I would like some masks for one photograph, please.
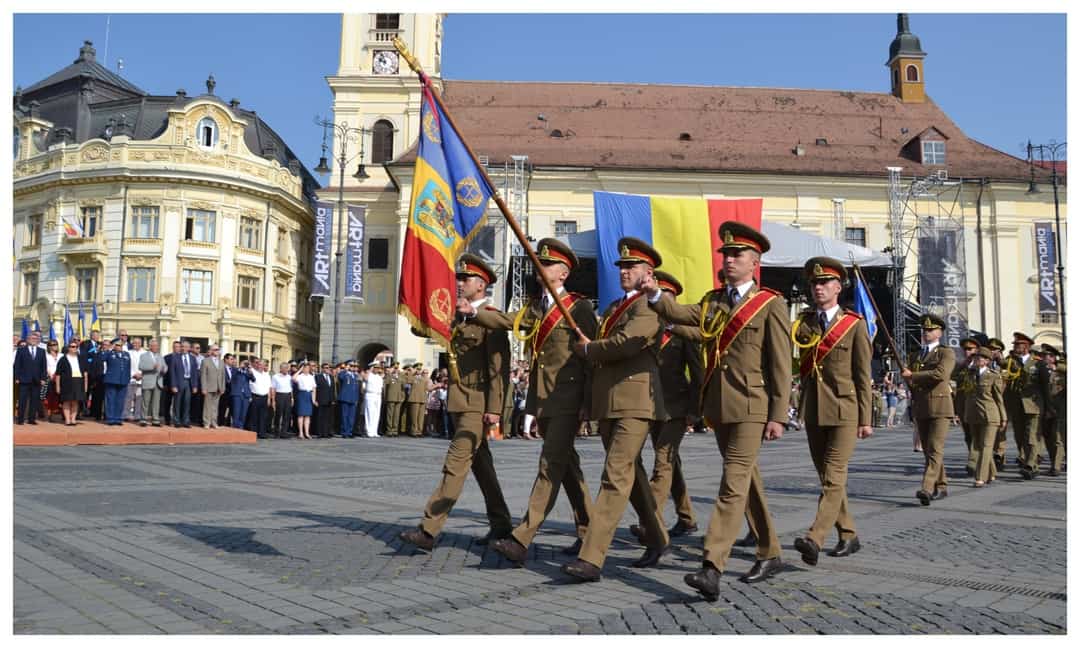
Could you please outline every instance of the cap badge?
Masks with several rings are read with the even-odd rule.
[[[550,256],[549,252],[549,248],[546,244],[540,248],[540,256],[542,257],[546,257]]]
[[[724,243],[726,244],[730,244],[734,242],[734,238],[732,233],[730,231],[726,231],[724,234]]]
[[[630,251],[629,246],[625,245],[623,245],[620,249],[620,256],[624,258],[629,257]]]
[[[813,272],[815,275],[819,275],[823,274],[823,269],[821,265],[819,264],[815,264],[813,268]]]

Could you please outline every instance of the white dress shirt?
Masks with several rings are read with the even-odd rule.
[[[292,376],[287,374],[279,373],[273,376],[272,380],[273,390],[277,393],[292,393]]]
[[[316,387],[315,377],[312,374],[297,374],[296,382],[298,391],[313,392]]]
[[[272,384],[271,378],[267,372],[251,369],[251,374],[254,379],[250,385],[252,394],[256,396],[264,396],[268,395]]]
[[[839,303],[832,307],[824,311],[818,310],[817,311],[819,319],[821,312],[825,314],[827,323],[831,323],[840,309]]]

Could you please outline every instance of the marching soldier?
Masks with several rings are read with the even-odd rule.
[[[997,467],[992,459],[993,445],[999,430],[1006,426],[1005,408],[1003,397],[1004,386],[1000,373],[992,367],[993,351],[986,346],[977,349],[974,365],[966,370],[969,375],[966,379],[972,387],[965,397],[965,424],[971,427],[972,439],[976,462],[974,487],[982,487],[996,479]]]
[[[458,376],[451,378],[448,388],[448,410],[453,418],[455,433],[447,451],[442,471],[442,479],[426,505],[420,528],[403,531],[400,535],[402,540],[429,551],[433,548],[435,540],[462,491],[467,474],[471,470],[484,496],[490,528],[487,540],[505,537],[512,530],[511,517],[496,476],[493,459],[487,439],[487,428],[498,423],[502,407],[503,392],[509,380],[509,343],[505,332],[491,332],[475,323],[459,320],[453,328],[450,357],[456,363]],[[457,277],[459,299],[468,300],[474,309],[487,308],[486,288],[497,280],[495,273],[483,260],[473,254],[463,254],[459,261]],[[421,382],[415,382],[412,390],[423,389]],[[419,379],[426,380],[420,370],[418,374]]]
[[[700,326],[707,348],[702,401],[706,423],[714,429],[724,465],[721,485],[704,543],[704,561],[701,569],[683,579],[711,602],[719,597],[719,578],[741,528],[744,511],[758,545],[756,563],[740,580],[751,583],[766,579],[781,569],[781,547],[768,510],[757,459],[763,439],[781,439],[786,421],[791,381],[792,351],[787,307],[783,298],[773,290],[757,286],[753,279],[763,253],[771,247],[768,238],[749,226],[729,221],[719,227],[725,287],[706,293],[697,305],[679,305],[670,297],[663,296],[654,280],[643,283],[641,288],[648,294],[650,305],[664,320],[677,324]]]
[[[592,365],[591,418],[599,421],[599,431],[607,453],[600,488],[578,559],[562,567],[562,571],[582,581],[597,581],[618,524],[629,501],[633,501],[635,510],[642,512],[647,550],[633,566],[638,568],[653,567],[670,547],[668,534],[657,511],[640,455],[652,422],[666,418],[656,356],[651,351],[662,328],[656,314],[650,310],[637,286],[661,263],[661,256],[647,243],[631,237],[625,237],[618,242],[619,254],[620,284],[625,296],[607,306],[595,340],[574,342],[574,352]]]
[[[668,496],[673,498],[678,522],[668,531],[670,537],[680,537],[697,531],[698,527],[681,468],[679,448],[688,426],[692,425],[700,408],[699,401],[701,388],[702,366],[700,343],[702,337],[698,328],[666,324],[658,342],[658,359],[667,420],[655,422],[650,431],[654,452],[654,464],[650,485],[661,521]],[[671,274],[656,269],[654,276],[661,290],[677,298],[684,291],[681,283]],[[632,525],[631,532],[640,539],[645,538],[641,525]]]
[[[958,363],[951,376],[952,381],[955,386],[954,403],[955,420],[961,424],[964,434],[964,439],[968,452],[965,468],[967,475],[974,476],[976,468],[976,453],[974,449],[974,428],[966,420],[966,399],[974,389],[973,378],[979,343],[971,337],[961,340],[960,345],[964,354],[963,360]]]
[[[1059,433],[1060,428],[1057,419],[1060,414],[1057,409],[1057,384],[1059,377],[1056,370],[1060,353],[1056,348],[1048,344],[1043,344],[1044,359],[1039,371],[1039,386],[1042,398],[1043,408],[1043,415],[1039,425],[1051,468],[1046,472],[1050,476],[1057,476],[1061,468],[1064,452],[1063,441]]]
[[[1058,357],[1054,374],[1054,381],[1051,391],[1051,395],[1057,415],[1056,423],[1057,429],[1057,438],[1061,445],[1061,450],[1059,464],[1056,470],[1060,473],[1066,471],[1065,457],[1067,446],[1067,387],[1066,356],[1062,352]]]
[[[925,468],[921,486],[915,495],[923,506],[929,506],[931,499],[944,499],[947,495],[947,480],[943,460],[945,441],[954,412],[949,381],[956,363],[954,351],[940,344],[946,322],[939,317],[928,313],[922,320],[923,347],[919,353],[913,355],[900,375],[910,384],[913,416],[925,456]]]
[[[1017,446],[1021,474],[1026,481],[1032,479],[1038,474],[1037,457],[1037,430],[1041,406],[1036,373],[1036,360],[1029,350],[1033,340],[1022,332],[1014,332],[1013,349],[1004,362],[1002,372],[1005,382],[1004,401],[1009,420],[1012,424],[1015,442]]]
[[[395,362],[385,377],[383,398],[386,403],[385,437],[398,437],[401,417],[402,404],[405,400],[405,394],[403,386],[403,378],[399,373],[399,365]]]
[[[994,440],[993,451],[993,461],[998,471],[1003,470],[1005,463],[1007,437],[1007,425],[1008,419],[1006,415],[1005,421],[1003,421],[1006,425],[999,429]],[[1003,341],[997,338],[990,338],[987,344],[992,353],[991,368],[1002,372],[1004,361],[1003,353],[1005,349],[1005,345]]]
[[[841,308],[838,302],[847,273],[842,262],[828,257],[816,257],[807,261],[804,268],[814,306],[804,311],[794,324],[792,336],[800,350],[800,381],[804,390],[802,410],[810,452],[822,486],[815,520],[806,535],[795,540],[794,545],[806,564],[816,565],[829,528],[836,527],[840,541],[828,555],[841,558],[850,555],[860,549],[846,494],[847,467],[857,440],[872,436],[871,414],[871,344],[865,320],[856,312]]]
[[[413,364],[407,379],[410,386],[405,402],[408,418],[408,432],[410,437],[422,437],[424,432],[423,428],[425,408],[428,392],[428,380],[423,371],[422,363]]]
[[[475,308],[459,300],[459,311],[489,329],[512,331],[529,346],[532,362],[525,411],[537,418],[538,429],[543,441],[537,474],[523,518],[510,537],[494,541],[492,547],[513,562],[520,564],[526,560],[528,547],[556,502],[561,484],[573,509],[578,538],[573,545],[563,550],[566,555],[577,555],[588,526],[593,505],[574,444],[580,422],[588,418],[590,369],[585,360],[574,355],[573,344],[579,338],[545,291],[517,314]],[[545,275],[584,335],[595,338],[597,320],[591,302],[582,295],[566,291],[564,285],[570,273],[579,263],[571,249],[556,239],[546,238],[537,243],[538,255]]]

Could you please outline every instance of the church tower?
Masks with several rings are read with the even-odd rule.
[[[897,14],[897,33],[889,48],[889,59],[886,64],[890,68],[891,80],[891,93],[905,103],[922,103],[926,101],[925,85],[923,63],[926,53],[922,51],[919,39],[910,31],[908,14]]]

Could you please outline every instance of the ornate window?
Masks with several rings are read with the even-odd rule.
[[[254,250],[261,250],[261,223],[258,219],[247,217],[242,217],[240,221],[240,228],[239,247]]]
[[[20,305],[29,305],[34,303],[37,298],[39,272],[24,272],[22,276],[22,289]]]
[[[159,207],[155,206],[132,206],[131,229],[130,237],[135,238],[139,238],[154,239],[159,238]]]
[[[97,276],[98,272],[97,268],[91,268],[85,267],[75,269],[76,295],[76,302],[85,303],[92,303],[96,301]]]
[[[42,214],[32,214],[27,219],[27,232],[26,247],[39,247],[41,242],[42,228],[42,222],[43,218]]]
[[[149,267],[134,267],[127,269],[127,301],[132,302],[155,302],[156,269]]]
[[[237,290],[236,307],[239,309],[250,310],[254,310],[258,308],[258,298],[260,281],[259,277],[244,275],[239,275],[237,281]]]
[[[212,211],[193,209],[188,209],[185,224],[184,238],[187,240],[215,243],[215,230],[216,212]]]
[[[372,156],[371,160],[373,164],[377,164],[393,160],[394,128],[392,123],[386,120],[379,120],[375,122],[372,131]]]
[[[90,238],[95,236],[101,223],[102,210],[102,206],[87,206],[81,208],[82,216],[83,237]]]
[[[216,123],[211,117],[205,117],[198,122],[196,129],[196,133],[199,147],[210,149],[215,147],[218,141],[218,128]]]
[[[206,270],[183,269],[181,273],[181,301],[186,304],[207,305],[211,304],[213,272]]]
[[[251,361],[256,358],[256,342],[252,341],[240,341],[238,340],[233,342],[233,353],[238,356],[238,362]]]

